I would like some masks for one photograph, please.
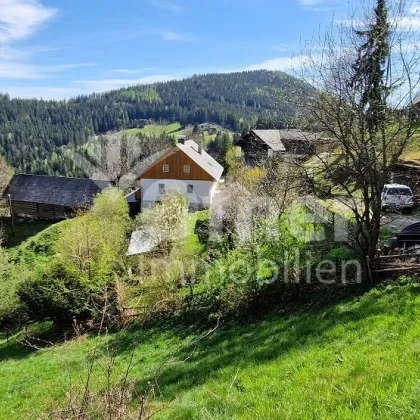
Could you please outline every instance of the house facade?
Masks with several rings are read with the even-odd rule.
[[[191,140],[179,143],[161,155],[149,166],[141,172],[137,179],[139,183],[140,199],[142,209],[160,201],[167,191],[173,190],[177,191],[186,197],[191,208],[196,209],[209,207],[212,203],[217,184],[220,179],[224,169],[219,163],[204,151],[200,145]]]

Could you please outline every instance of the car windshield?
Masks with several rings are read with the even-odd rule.
[[[412,194],[410,189],[408,188],[390,188],[385,191],[386,192],[390,195],[396,195],[411,196]]]

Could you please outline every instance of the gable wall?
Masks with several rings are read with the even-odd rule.
[[[214,181],[213,177],[205,171],[184,153],[180,150],[179,150],[159,161],[140,176],[140,179],[168,179],[191,180]],[[183,165],[190,165],[190,173],[187,174],[183,172]],[[169,164],[169,172],[164,174],[163,170],[163,164]]]

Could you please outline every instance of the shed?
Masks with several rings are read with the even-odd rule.
[[[80,178],[57,177],[51,176],[18,174],[14,176],[6,190],[5,197],[10,201],[12,216],[17,216],[56,220],[74,216],[76,211],[90,208],[92,206],[94,197],[104,189],[111,185],[110,181],[95,180]]]
[[[126,255],[129,256],[148,254],[154,252],[158,247],[159,243],[155,238],[151,237],[149,233],[143,230],[137,230],[132,232],[128,249]]]

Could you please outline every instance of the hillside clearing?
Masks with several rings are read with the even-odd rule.
[[[83,384],[90,360],[95,360],[94,379],[95,389],[104,387],[107,346],[118,348],[115,381],[123,374],[134,345],[135,353],[130,379],[142,382],[153,374],[159,364],[171,353],[177,353],[164,370],[153,406],[163,409],[157,414],[158,418],[347,418],[417,418],[420,411],[419,391],[420,387],[420,284],[399,284],[377,287],[361,297],[350,298],[347,302],[335,304],[323,310],[284,316],[274,315],[259,323],[232,326],[218,331],[197,345],[194,351],[187,345],[201,333],[193,329],[179,328],[170,330],[156,329],[141,332],[136,328],[106,337],[84,337],[55,347],[37,350],[26,347],[13,340],[0,342],[0,393],[3,397],[0,418],[17,419],[30,415],[34,417],[64,402],[66,390]]]
[[[154,136],[158,136],[163,133],[167,134],[171,134],[180,130],[182,126],[179,122],[168,124],[148,124],[141,128],[133,128],[120,131],[118,134],[135,135],[142,134],[153,137]]]
[[[191,136],[193,132],[193,126],[189,125],[184,127],[178,122],[167,124],[148,124],[141,128],[134,128],[123,130],[118,132],[119,135],[134,135],[142,134],[147,136],[154,137],[165,134],[177,137],[177,136],[184,135]],[[216,134],[211,134],[206,130],[202,131],[204,142],[207,145],[210,141],[215,140]],[[224,132],[228,132],[231,137],[233,136],[233,132],[222,127],[216,124],[209,124],[218,131]]]

